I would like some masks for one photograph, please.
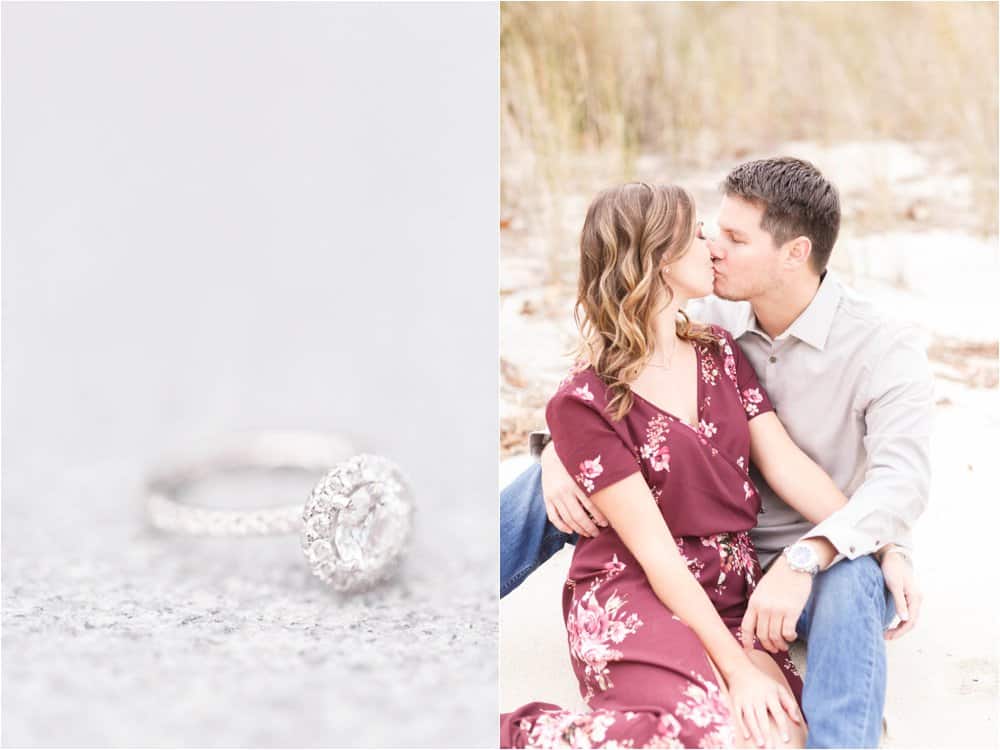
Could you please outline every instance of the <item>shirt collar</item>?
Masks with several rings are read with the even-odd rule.
[[[810,303],[779,339],[791,335],[819,350],[823,350],[831,329],[842,294],[841,284],[831,272],[825,271],[818,289]],[[747,304],[745,313],[736,323],[731,331],[734,338],[739,338],[749,331],[762,335],[769,340],[768,336],[759,326],[751,306]]]
[[[743,312],[734,323],[731,329],[731,333],[734,339],[739,339],[749,330],[759,332],[756,322],[756,318],[751,305],[747,303]]]

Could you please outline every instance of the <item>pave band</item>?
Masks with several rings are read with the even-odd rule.
[[[264,470],[299,469],[318,473],[328,471],[330,467],[355,453],[354,443],[346,437],[311,432],[269,431],[232,436],[196,447],[187,456],[174,459],[155,468],[147,479],[147,507],[152,524],[162,530],[190,535],[235,536],[283,534],[297,533],[302,527],[302,504],[287,504],[258,509],[236,510],[205,508],[183,502],[179,498],[186,487],[216,474],[249,469]]]

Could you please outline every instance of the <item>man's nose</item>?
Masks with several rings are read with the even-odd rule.
[[[719,260],[724,259],[725,254],[714,238],[708,238],[706,241],[710,251],[711,257],[715,260]]]

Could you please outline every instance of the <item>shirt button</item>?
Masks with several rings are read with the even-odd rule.
[[[855,551],[855,545],[854,547],[853,545],[849,547],[849,551],[852,553],[856,552]]]
[[[777,360],[778,359],[774,356],[770,356],[769,358],[769,362],[771,363],[775,363]]]

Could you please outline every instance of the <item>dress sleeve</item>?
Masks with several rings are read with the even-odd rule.
[[[724,335],[723,353],[725,358],[724,369],[735,383],[748,420],[760,415],[775,410],[766,392],[760,384],[752,365],[730,333],[724,329],[718,328]]]
[[[623,437],[616,430],[609,419],[595,403],[587,388],[575,389],[570,385],[555,394],[548,402],[545,413],[556,453],[568,472],[588,497],[641,469],[638,459]],[[583,397],[575,392],[583,392]]]

